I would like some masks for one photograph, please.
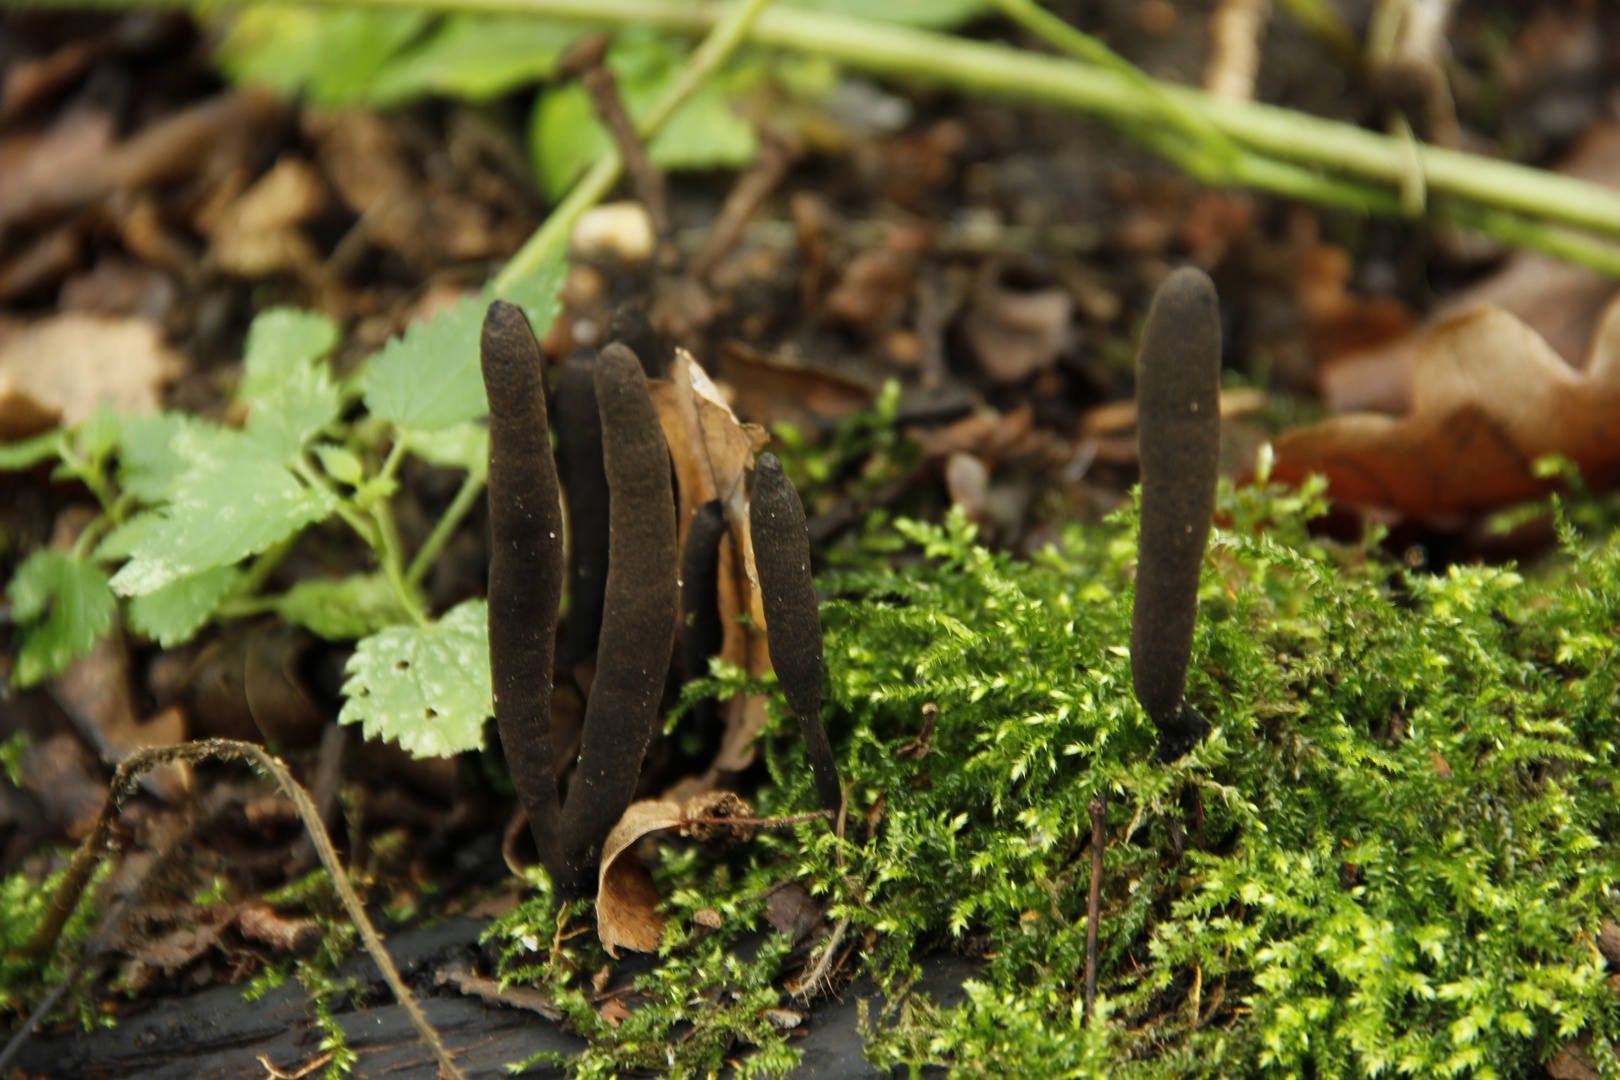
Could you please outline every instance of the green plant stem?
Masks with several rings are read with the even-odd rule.
[[[804,9],[779,7],[760,13],[747,35],[757,45],[818,55],[881,76],[915,80],[1006,99],[1067,108],[1125,122],[1152,125],[1162,106],[1120,73],[1001,45]],[[1220,101],[1198,90],[1159,82],[1163,93],[1243,147],[1280,159],[1385,185],[1399,214],[1398,184],[1411,173],[1410,153],[1387,135],[1257,102]],[[1579,179],[1444,148],[1418,145],[1415,152],[1430,196],[1452,196],[1500,210],[1620,237],[1620,193]],[[541,16],[612,26],[649,26],[689,34],[703,33],[741,8],[713,2],[673,3],[663,0],[428,0],[312,0],[332,6],[404,7],[452,12]],[[545,233],[551,246],[566,235],[565,222],[547,222],[498,280],[497,289],[537,264],[549,248],[534,250]],[[1252,166],[1240,181],[1262,190],[1309,199],[1296,177]],[[564,202],[568,207],[592,185],[607,191],[619,168],[604,157]],[[1546,234],[1508,239],[1542,247]],[[1489,232],[1500,224],[1484,214],[1475,226]],[[1369,212],[1385,213],[1382,199],[1362,205]],[[1563,257],[1584,258],[1581,251],[1553,251]],[[1323,188],[1344,197],[1355,189]]]
[[[385,576],[405,611],[420,625],[427,625],[428,619],[413,591],[406,585],[402,570],[401,544],[385,501],[379,501],[372,509],[369,516],[355,507],[351,501],[334,492],[329,480],[301,456],[293,465],[294,471],[310,485],[326,491],[336,500],[336,512],[376,553]]]
[[[291,550],[300,534],[294,533],[258,555],[232,590],[229,601],[246,600],[256,594],[274,570]],[[225,612],[225,605],[221,604],[221,614]]]
[[[487,471],[477,470],[469,473],[452,501],[416,554],[405,573],[404,580],[407,587],[416,589],[440,552],[475,504],[487,485]]]
[[[621,177],[624,163],[616,147],[606,152],[577,183],[493,281],[494,295],[505,297],[514,284],[535,271],[553,251],[565,246],[579,216],[606,197]],[[675,81],[657,101],[637,130],[643,140],[650,140],[686,100],[704,84],[746,38],[770,0],[740,0],[734,7],[716,15],[709,25],[686,27],[693,33],[705,28],[710,31]]]
[[[403,570],[403,549],[389,504],[385,501],[380,501],[372,507],[372,515],[377,527],[380,544],[378,549],[379,561],[386,579],[404,608],[418,625],[426,626],[429,621],[414,590],[405,578]]]
[[[1030,32],[1084,63],[1112,72],[1129,81],[1159,107],[1160,118],[1181,131],[1214,158],[1228,162],[1242,153],[1225,134],[1183,102],[1163,92],[1166,85],[1151,78],[1104,44],[1041,7],[1032,0],[991,0],[992,6]]]
[[[292,465],[293,471],[307,483],[328,493],[336,500],[336,513],[374,550],[380,550],[380,541],[371,522],[346,499],[334,491],[329,480],[300,456]]]

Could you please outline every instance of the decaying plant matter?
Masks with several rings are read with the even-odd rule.
[[[565,800],[558,796],[559,765],[551,741],[550,708],[558,608],[565,574],[558,475],[551,451],[539,346],[519,308],[497,301],[489,309],[482,336],[482,366],[491,413],[489,492],[493,552],[490,571],[489,634],[496,717],[515,785],[526,807],[539,854],[561,896],[583,896],[595,885],[603,844],[630,804],[654,729],[675,640],[680,599],[675,502],[669,452],[641,363],[628,347],[611,343],[596,356],[575,355],[564,368],[556,399],[560,448],[570,485],[576,600],[588,613],[571,619],[571,658],[596,653],[577,766]],[[754,528],[772,652],[788,701],[802,722],[823,806],[836,809],[841,793],[829,743],[820,721],[821,638],[802,506],[773,456],[762,458]],[[716,558],[726,519],[715,502],[697,514],[684,557],[690,618],[683,656],[689,675],[701,675],[718,646],[721,624],[713,600]]]
[[[1172,274],[1159,289],[1149,311],[1138,358],[1138,402],[1141,473],[1141,507],[1139,552],[1131,640],[1134,693],[1159,732],[1158,756],[1165,762],[1176,760],[1201,741],[1209,731],[1209,723],[1183,696],[1194,631],[1200,572],[1214,511],[1218,473],[1220,326],[1215,287],[1205,273],[1185,267]]]

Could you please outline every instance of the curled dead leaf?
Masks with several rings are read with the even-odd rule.
[[[596,903],[597,924],[600,940],[610,956],[617,958],[619,946],[641,952],[656,952],[666,919],[656,908],[661,900],[648,872],[628,850],[643,836],[656,831],[679,827],[682,817],[681,806],[672,802],[648,800],[632,804],[609,835],[603,846]]]
[[[1347,414],[1288,433],[1276,441],[1275,478],[1296,483],[1312,472],[1327,475],[1331,497],[1353,503],[1388,507],[1410,516],[1470,512],[1541,495],[1552,483],[1534,474],[1536,459],[1559,454],[1578,466],[1590,485],[1603,488],[1620,478],[1620,302],[1604,312],[1586,371],[1577,371],[1558,356],[1541,336],[1509,312],[1488,306],[1457,314],[1433,326],[1417,342],[1411,413],[1398,419],[1374,414]]]
[[[1068,290],[1055,286],[1029,290],[1012,288],[1002,280],[1002,268],[987,262],[975,281],[964,331],[981,369],[997,383],[1014,384],[1051,367],[1067,344],[1074,305]]]
[[[668,381],[653,380],[650,387],[674,464],[679,505],[679,542],[683,549],[692,519],[699,507],[716,498],[723,503],[728,532],[720,547],[718,603],[723,631],[721,658],[755,675],[771,670],[763,631],[766,621],[760,596],[749,527],[749,502],[747,478],[755,453],[769,442],[769,434],[760,426],[740,422],[701,367],[683,350],[677,350]],[[729,702],[722,748],[710,772],[741,770],[753,760],[753,740],[766,722],[764,698],[750,697]],[[752,625],[744,627],[737,615],[748,612]]]

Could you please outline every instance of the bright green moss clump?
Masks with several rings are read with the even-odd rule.
[[[897,1004],[870,1016],[868,1054],[877,1064],[947,1065],[954,1075],[1099,1076],[1526,1076],[1574,1034],[1613,1032],[1616,1007],[1593,939],[1620,886],[1616,772],[1620,540],[1572,553],[1551,577],[1529,580],[1508,569],[1460,569],[1432,578],[1308,539],[1302,525],[1315,496],[1226,491],[1204,579],[1188,699],[1217,726],[1210,740],[1168,768],[1153,760],[1154,730],[1132,697],[1128,654],[1134,521],[1069,531],[1063,550],[1021,563],[978,549],[960,518],[938,527],[903,522],[873,533],[820,584],[839,599],[825,606],[829,728],[852,787],[849,838],[842,850],[817,826],[757,841],[728,866],[685,852],[667,854],[663,885],[673,915],[667,943],[689,969],[760,918],[762,888],[794,872],[825,894]],[[1088,1030],[1081,1009],[1091,799],[1108,792],[1098,1015]],[[961,949],[987,958],[965,1004],[944,1013],[902,992],[924,951]],[[785,812],[811,804],[810,773],[786,724],[766,754],[777,784],[760,793],[761,813]],[[726,913],[726,930],[690,945],[690,913],[703,906]],[[706,1023],[703,1003],[664,997],[662,1017]],[[648,990],[670,995],[673,983],[649,978]]]

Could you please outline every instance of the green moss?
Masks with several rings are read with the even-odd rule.
[[[67,869],[66,864],[41,880],[24,868],[0,880],[0,1009],[19,1023],[78,967],[77,960],[100,916],[94,884],[103,881],[111,869],[105,865],[98,868],[75,910],[64,926],[56,948],[43,956],[31,956],[26,949],[53,901]],[[107,1022],[97,1008],[89,989],[96,973],[88,968],[78,973],[70,1002],[56,1008],[54,1019],[75,1008],[85,1029]]]
[[[1221,520],[1205,570],[1188,698],[1217,725],[1211,740],[1168,768],[1153,760],[1154,730],[1132,697],[1128,652],[1134,517],[1069,530],[1059,550],[1020,563],[973,546],[973,529],[957,516],[938,527],[899,520],[838,553],[839,567],[824,577],[829,726],[852,786],[849,840],[841,845],[816,824],[762,838],[727,863],[669,850],[661,877],[672,915],[665,969],[640,981],[653,1000],[644,1023],[591,1024],[582,998],[569,1009],[598,1046],[578,1070],[661,1063],[678,1075],[707,1075],[730,1036],[768,1046],[763,1072],[792,1056],[757,1023],[781,982],[779,947],[741,964],[722,949],[761,923],[763,889],[792,874],[826,897],[892,1001],[867,1024],[868,1054],[878,1065],[946,1065],[954,1075],[1524,1076],[1573,1034],[1613,1032],[1616,1008],[1592,939],[1620,881],[1616,844],[1616,628],[1620,626],[1620,537],[1594,547],[1567,535],[1564,562],[1534,579],[1507,569],[1461,568],[1433,578],[1309,538],[1302,527],[1320,494],[1222,490]],[[1090,859],[1087,803],[1106,790],[1109,805],[1097,1016],[1088,1028],[1080,1004]],[[756,795],[760,813],[786,813],[812,804],[810,775],[787,714],[778,713],[765,747],[773,781]],[[964,1003],[946,1011],[904,993],[924,952],[955,948],[986,957]],[[699,906],[722,912],[725,927],[696,945],[684,937]],[[696,1024],[703,1037],[671,1042],[680,1024]],[[918,757],[926,704],[938,711]]]

